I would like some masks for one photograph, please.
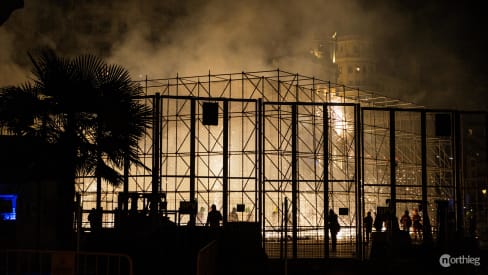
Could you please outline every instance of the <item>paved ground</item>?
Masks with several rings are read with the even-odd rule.
[[[287,265],[287,272],[285,272],[285,264],[281,262],[270,263],[265,274],[272,275],[284,274],[295,275],[301,274],[312,275],[332,274],[336,275],[372,274],[376,275],[391,274],[407,274],[411,275],[430,274],[450,274],[477,275],[488,274],[488,270],[485,265],[481,267],[475,267],[471,265],[464,265],[452,266],[448,268],[441,267],[437,260],[428,264],[424,261],[416,260],[387,260],[374,262],[370,261],[361,262],[356,260],[334,259],[326,262],[312,261],[290,261]]]
[[[314,275],[331,274],[335,275],[372,274],[378,275],[389,274],[406,274],[410,275],[431,274],[442,274],[483,275],[488,274],[488,250],[484,249],[471,250],[459,249],[427,249],[421,246],[413,246],[409,250],[401,251],[386,251],[378,252],[375,256],[370,259],[363,261],[353,259],[337,258],[333,258],[326,260],[290,260],[286,263],[282,260],[269,260],[265,274],[274,275],[296,275],[301,274]],[[440,255],[448,254],[458,262],[444,268],[440,263]],[[479,265],[475,265],[478,260]]]

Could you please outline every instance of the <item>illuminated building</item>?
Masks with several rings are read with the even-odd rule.
[[[355,35],[348,35],[344,36],[335,36],[332,38],[335,43],[335,61],[338,65],[338,74],[337,83],[341,83],[348,86],[362,89],[363,90],[377,91],[377,83],[378,81],[377,76],[376,59],[374,53],[374,46],[372,41],[363,37]]]
[[[367,211],[395,210],[397,216],[407,209],[419,209],[424,222],[430,222],[434,239],[439,238],[438,213],[449,213],[454,215],[457,228],[463,228],[462,190],[462,153],[460,125],[475,116],[483,118],[487,115],[447,110],[432,110],[358,89],[283,71],[275,70],[229,74],[215,74],[144,81],[140,84],[145,88],[147,96],[141,99],[154,109],[154,126],[141,142],[140,159],[151,171],[133,168],[127,169],[125,186],[115,188],[105,183],[102,188],[103,227],[114,227],[115,210],[150,212],[150,203],[142,197],[125,205],[118,200],[123,192],[138,194],[159,193],[164,210],[157,213],[182,226],[190,222],[191,215],[178,215],[181,205],[196,203],[195,225],[204,226],[209,205],[214,204],[223,213],[225,225],[232,209],[237,207],[239,221],[257,222],[260,226],[265,250],[271,258],[280,256],[280,241],[288,234],[288,255],[299,258],[346,257],[363,257],[362,218]],[[81,205],[84,210],[81,227],[89,229],[87,211],[96,205],[96,180],[89,175],[78,178],[77,189],[81,196]],[[331,256],[327,243],[325,216],[331,207],[338,214],[342,228],[338,236],[340,252]],[[285,235],[284,217],[287,211],[289,219]],[[285,200],[289,201],[289,208],[285,211]]]
[[[408,97],[412,90],[418,90],[419,76],[419,69],[416,67],[414,58],[407,64],[403,61],[397,60],[394,53],[388,54],[382,52],[374,37],[352,34],[338,34],[336,32],[329,37],[322,39],[318,39],[312,47],[310,51],[317,61],[322,64],[322,69],[312,72],[323,79],[328,79],[337,83],[345,85],[349,87],[382,94],[392,98],[399,98],[405,101],[402,97]]]

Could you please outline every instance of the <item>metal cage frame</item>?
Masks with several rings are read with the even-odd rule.
[[[153,108],[153,125],[140,144],[140,159],[151,171],[127,166],[124,172],[126,181],[123,187],[114,187],[104,184],[101,190],[96,190],[96,182],[91,175],[78,178],[77,190],[80,194],[84,214],[82,226],[88,228],[86,221],[87,211],[96,205],[96,192],[101,193],[105,227],[113,227],[118,192],[166,192],[168,218],[181,224],[191,223],[205,225],[206,212],[213,203],[223,212],[223,223],[234,222],[230,214],[239,204],[238,221],[259,222],[263,238],[263,246],[270,257],[312,258],[347,257],[365,257],[368,252],[364,244],[364,231],[362,220],[366,212],[381,206],[389,207],[395,215],[407,208],[421,207],[424,220],[429,221],[435,238],[437,231],[436,200],[448,201],[455,213],[458,227],[463,227],[462,190],[461,112],[451,110],[433,110],[366,91],[279,70],[220,74],[147,80],[141,82],[146,95],[138,99]],[[339,238],[339,250],[332,254],[330,250],[327,217],[329,208],[347,215],[338,215],[342,226]],[[217,125],[204,125],[202,103],[215,102],[218,106]],[[436,114],[446,114],[449,118],[451,135],[438,137],[435,132]],[[197,202],[199,208],[196,214],[176,218],[181,201]],[[285,198],[290,201],[289,209],[285,209]]]

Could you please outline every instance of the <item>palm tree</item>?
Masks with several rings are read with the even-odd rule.
[[[150,108],[135,99],[143,93],[141,87],[135,82],[131,81],[128,71],[117,65],[106,64],[102,59],[92,55],[84,55],[72,58],[65,58],[57,55],[53,50],[43,49],[35,56],[29,54],[33,67],[33,83],[28,83],[18,86],[6,87],[0,94],[0,124],[14,135],[29,136],[36,136],[59,148],[62,155],[64,166],[60,171],[62,178],[69,184],[63,184],[65,198],[67,217],[72,217],[75,188],[75,177],[82,175],[91,175],[97,177],[97,208],[100,208],[100,193],[102,179],[115,186],[120,185],[123,181],[122,171],[125,163],[143,166],[137,156],[139,139],[145,135],[150,126],[151,116]],[[63,221],[71,232],[72,219]]]

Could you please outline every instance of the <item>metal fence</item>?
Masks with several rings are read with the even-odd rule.
[[[2,250],[0,253],[0,275],[19,275],[23,274],[54,275],[133,275],[133,265],[131,257],[124,254],[89,252],[64,251],[44,250]]]

